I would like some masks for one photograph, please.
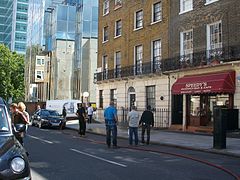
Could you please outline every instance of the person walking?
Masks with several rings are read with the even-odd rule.
[[[149,126],[152,126],[153,128],[154,124],[154,118],[152,110],[151,112],[151,107],[152,106],[148,105],[146,110],[142,113],[141,120],[140,118],[139,125],[143,126],[142,127],[142,143],[145,143],[145,139],[144,137],[146,129],[147,131],[147,140],[146,144],[148,145],[150,141],[150,131],[151,127]]]
[[[16,103],[12,103],[10,106],[10,110],[12,114],[12,123],[14,126],[14,128],[16,124],[26,124],[24,125],[28,124],[27,118],[23,115],[23,113],[18,110],[18,105]],[[15,136],[19,142],[23,145],[23,136],[21,133],[20,135],[17,133],[15,133]]]
[[[67,113],[66,108],[67,107],[63,106],[62,113],[63,119],[64,117],[62,124],[61,122],[60,130],[64,129],[66,125],[66,119]]]
[[[93,109],[91,105],[91,103],[89,103],[87,108],[88,120],[88,124],[91,124],[92,123]]]
[[[79,123],[79,132],[77,132],[81,135],[79,136],[85,136],[86,126],[86,120],[85,122],[86,114],[85,109],[81,103],[78,103],[77,105],[78,109],[76,113],[78,117]]]
[[[132,110],[128,113],[129,131],[129,144],[132,145],[133,137],[133,133],[134,135],[135,144],[137,147],[138,143],[138,129],[139,121],[140,117],[138,112],[136,111],[136,107],[134,106],[132,106]]]
[[[110,106],[106,108],[104,112],[105,123],[106,127],[106,143],[109,149],[111,146],[111,134],[112,136],[112,140],[113,148],[117,148],[117,122],[118,124],[117,110],[114,106],[114,102],[112,100],[109,105]]]
[[[26,107],[24,103],[23,102],[19,102],[17,107],[20,112],[22,112],[26,119],[27,119],[26,130],[25,132],[27,132],[29,121],[30,123],[30,120],[28,112],[26,111]]]

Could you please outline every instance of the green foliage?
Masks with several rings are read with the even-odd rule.
[[[2,44],[0,44],[0,97],[2,97],[7,100],[8,100],[8,98],[12,97],[14,101],[23,100],[24,98],[24,56],[16,54],[15,52],[12,53],[7,47]]]

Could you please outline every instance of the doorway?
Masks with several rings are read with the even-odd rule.
[[[183,122],[183,95],[173,95],[172,102],[173,100],[172,105],[173,103],[172,114],[172,124],[182,124]]]
[[[129,87],[128,92],[128,101],[129,107],[128,107],[130,110],[133,105],[136,106],[136,96],[135,89],[133,87]]]

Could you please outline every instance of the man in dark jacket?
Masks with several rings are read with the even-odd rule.
[[[139,125],[142,125],[142,143],[145,143],[144,134],[145,136],[145,130],[147,130],[147,140],[146,144],[148,145],[150,140],[150,126],[152,126],[153,128],[154,124],[154,118],[152,110],[151,112],[151,107],[149,104],[147,107],[147,110],[144,111],[142,115],[140,120]]]
[[[86,126],[86,122],[85,120],[86,116],[86,112],[85,109],[81,103],[78,103],[77,105],[78,109],[76,113],[78,117],[79,123],[79,132],[77,133],[81,134],[79,135],[85,137]]]

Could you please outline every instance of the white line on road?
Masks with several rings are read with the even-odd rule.
[[[75,149],[69,149],[72,151],[85,155],[96,159],[101,160],[105,162],[106,162],[116,165],[123,167],[127,167],[128,166],[120,163],[119,163],[109,160],[99,157],[98,157],[94,155],[83,152]]]
[[[36,139],[49,144],[53,144],[53,142],[39,138],[34,136],[28,135],[26,135],[33,139]]]

